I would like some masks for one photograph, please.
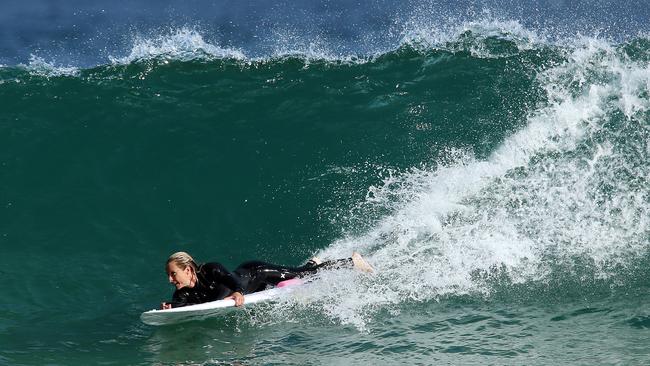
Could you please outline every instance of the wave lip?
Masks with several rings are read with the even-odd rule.
[[[110,62],[114,64],[127,64],[144,60],[159,59],[183,61],[202,60],[231,59],[248,62],[262,62],[275,59],[292,58],[300,58],[306,61],[317,61],[355,63],[371,62],[381,56],[408,46],[420,51],[435,50],[446,50],[457,51],[459,47],[467,46],[473,55],[479,57],[495,57],[484,46],[485,39],[497,38],[513,42],[519,50],[529,49],[545,42],[543,38],[538,37],[534,32],[527,30],[517,21],[482,21],[478,22],[464,22],[460,25],[444,27],[433,27],[415,24],[409,24],[407,29],[402,31],[402,36],[395,44],[367,54],[336,51],[336,46],[317,36],[309,40],[291,31],[283,31],[275,30],[272,37],[269,41],[272,45],[269,54],[260,56],[251,55],[239,49],[222,47],[208,42],[199,31],[184,27],[153,37],[136,37],[132,44],[129,54],[123,57],[109,56]],[[469,33],[476,39],[467,44],[463,43]]]
[[[76,67],[70,66],[65,66],[57,65],[53,62],[47,62],[42,58],[35,55],[31,55],[29,65],[23,65],[27,71],[38,76],[49,77],[72,76],[78,76],[80,73],[80,69]]]
[[[451,24],[433,25],[415,20],[406,23],[393,43],[366,53],[355,53],[340,47],[317,35],[307,39],[300,34],[286,30],[274,30],[269,42],[268,54],[261,55],[251,54],[241,49],[221,46],[211,42],[199,31],[188,27],[176,28],[154,36],[135,36],[128,52],[125,56],[108,56],[109,63],[115,65],[127,65],[131,63],[157,59],[165,61],[175,61],[186,62],[196,60],[210,61],[227,59],[245,63],[260,63],[291,58],[300,59],[306,63],[315,62],[361,64],[374,62],[384,56],[392,54],[406,48],[425,53],[430,51],[469,52],[473,57],[484,58],[498,58],[514,56],[517,52],[549,47],[574,48],[581,47],[582,37],[569,38],[552,42],[549,37],[537,33],[524,27],[518,20],[508,20],[489,19],[480,21],[467,21]],[[80,69],[76,67],[58,65],[54,62],[32,55],[27,69],[43,76],[77,76]]]
[[[224,59],[247,60],[246,55],[240,50],[216,46],[205,41],[202,35],[196,31],[185,28],[181,28],[170,34],[158,36],[152,39],[139,37],[135,39],[129,55],[122,57],[116,57],[110,56],[109,59],[113,64],[128,64],[134,62],[156,59],[168,59],[181,61],[204,60]]]
[[[464,21],[457,23],[450,23],[444,26],[434,25],[429,24],[429,20],[416,20],[409,21],[407,29],[403,30],[400,45],[407,45],[419,50],[427,50],[434,49],[456,51],[460,48],[470,52],[474,57],[492,58],[497,56],[486,47],[486,39],[497,39],[512,42],[519,51],[532,49],[541,45],[550,45],[550,40],[539,34],[524,27],[519,21],[491,19],[478,21]],[[462,42],[469,37],[473,41],[469,43]]]

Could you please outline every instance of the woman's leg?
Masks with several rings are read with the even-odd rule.
[[[353,262],[351,258],[347,258],[331,261],[327,261],[317,265],[311,262],[299,267],[292,267],[277,265],[260,261],[250,261],[242,264],[234,271],[242,278],[246,277],[249,281],[242,281],[242,283],[247,282],[245,292],[250,293],[264,290],[268,285],[275,286],[280,282],[298,277],[303,277],[315,273],[321,269],[353,268]]]

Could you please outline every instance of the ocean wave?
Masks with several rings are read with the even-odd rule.
[[[635,61],[606,41],[584,37],[567,53],[565,61],[540,73],[538,78],[547,93],[547,102],[529,114],[526,126],[509,137],[484,161],[465,151],[453,152],[450,164],[438,164],[432,169],[415,168],[385,180],[383,185],[370,187],[364,206],[368,209],[382,208],[389,213],[378,220],[363,234],[344,237],[318,254],[326,258],[344,257],[354,250],[364,252],[379,271],[373,278],[361,276],[351,282],[348,274],[331,274],[312,300],[321,304],[323,312],[334,319],[363,328],[376,310],[412,301],[429,301],[448,296],[476,295],[488,296],[496,289],[488,278],[505,277],[510,285],[548,283],[559,277],[555,286],[578,285],[603,280],[608,288],[625,282],[626,268],[638,267],[650,247],[650,188],[646,180],[650,176],[649,117],[650,73],[647,61]],[[574,288],[572,293],[581,293],[581,288]]]

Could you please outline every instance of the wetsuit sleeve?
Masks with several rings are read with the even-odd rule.
[[[239,292],[243,294],[244,292],[243,288],[238,278],[229,271],[222,265],[218,263],[206,263],[203,267],[205,278],[212,282],[221,284],[234,292]]]
[[[171,303],[170,301],[169,304],[174,308],[181,307],[198,303],[197,301],[193,301],[191,295],[188,291],[182,289],[174,292]]]

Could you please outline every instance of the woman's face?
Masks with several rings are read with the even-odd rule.
[[[173,284],[177,288],[175,289],[180,289],[184,287],[193,287],[192,278],[192,271],[190,266],[188,266],[184,269],[181,269],[175,262],[170,262],[167,266],[167,270],[168,278],[169,282]]]

